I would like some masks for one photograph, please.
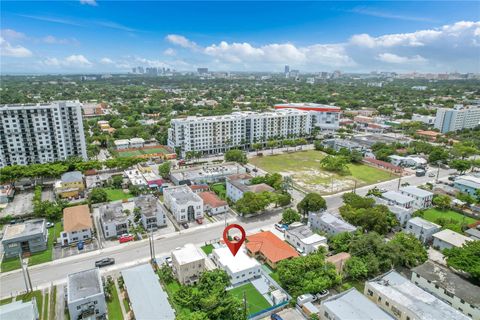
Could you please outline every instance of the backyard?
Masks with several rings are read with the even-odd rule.
[[[216,183],[210,186],[213,191],[218,195],[218,197],[222,199],[222,200],[226,200],[226,188],[225,183]]]
[[[228,291],[233,295],[239,299],[243,301],[244,291],[246,296],[247,304],[247,308],[248,314],[253,314],[271,307],[270,303],[263,297],[251,283],[246,284]]]
[[[122,189],[105,188],[104,190],[106,191],[108,199],[108,201],[114,201],[132,198],[134,196],[129,193],[124,192]]]
[[[451,210],[440,210],[436,208],[432,208],[425,211],[420,215],[426,220],[442,225],[443,228],[449,229],[457,232],[462,233],[462,225],[467,225],[476,222],[476,220]]]
[[[249,160],[250,163],[268,172],[272,173],[277,172],[283,175],[290,175],[297,186],[308,191],[315,192],[322,194],[328,194],[351,189],[356,185],[358,187],[393,179],[397,176],[389,172],[362,164],[348,164],[349,174],[343,175],[326,171],[320,167],[320,162],[326,155],[320,151],[310,150],[305,151],[299,151],[286,154],[259,157],[255,157]]]

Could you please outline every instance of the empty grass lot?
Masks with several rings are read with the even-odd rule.
[[[124,190],[119,189],[105,188],[104,190],[106,191],[107,195],[108,201],[114,201],[132,198],[134,196],[132,195],[123,191]]]
[[[165,154],[170,153],[169,151],[163,148],[159,147],[160,148],[152,148],[136,150],[126,151],[119,151],[118,154],[119,157],[130,157],[142,155],[147,154],[153,154],[158,153]]]
[[[250,282],[246,284],[228,291],[232,294],[239,299],[243,301],[243,296],[245,291],[247,303],[247,308],[248,314],[253,314],[268,308],[272,306],[269,303],[257,290]]]
[[[300,187],[309,191],[317,192],[324,194],[346,190],[353,188],[356,182],[358,186],[368,185],[396,178],[395,175],[387,171],[361,164],[348,164],[349,173],[345,175],[329,172],[320,167],[320,162],[326,155],[325,153],[313,150],[308,150],[270,156],[254,157],[248,161],[254,165],[268,172],[274,173],[275,172],[291,175],[294,182]]]
[[[426,210],[423,214],[423,218],[427,220],[435,223],[440,224],[442,219],[451,220],[451,223],[444,224],[443,227],[461,233],[462,231],[462,225],[467,225],[476,222],[476,220],[451,210],[441,210],[434,208]]]
[[[108,316],[109,319],[116,320],[123,320],[123,317],[119,299],[115,285],[112,284],[111,287],[112,298],[111,301],[107,302]]]

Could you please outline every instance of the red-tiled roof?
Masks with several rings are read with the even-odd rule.
[[[274,263],[286,259],[299,256],[299,255],[293,248],[269,231],[265,231],[253,235],[247,236],[247,242],[246,246],[249,251],[254,253],[259,252],[266,257],[266,258]]]
[[[223,206],[227,205],[227,202],[220,199],[214,192],[209,191],[207,192],[202,192],[198,194],[201,197],[205,204],[207,204],[214,208]]]

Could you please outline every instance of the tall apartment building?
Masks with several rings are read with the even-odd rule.
[[[274,106],[276,110],[292,109],[306,111],[310,113],[312,117],[312,125],[321,129],[321,130],[334,131],[338,129],[340,120],[341,108],[336,106],[327,105],[311,103],[290,103],[286,104],[278,104]]]
[[[72,156],[77,156],[87,160],[86,146],[82,119],[81,104],[77,101],[59,101],[48,104],[0,105],[0,167],[17,164],[22,165],[52,162],[65,159]]]
[[[236,112],[228,115],[218,116],[196,117],[195,116],[172,120],[168,132],[168,146],[175,148],[181,148],[182,155],[189,151],[197,151],[207,154],[217,154],[225,151],[233,147],[249,147],[254,143],[261,142],[265,142],[271,139],[276,139],[309,135],[312,131],[311,114],[305,111],[290,109],[259,113],[255,112]]]
[[[457,130],[474,128],[480,125],[480,105],[462,106],[464,105],[455,105],[454,109],[442,108],[438,108],[437,110],[435,122],[434,127],[444,133]]]

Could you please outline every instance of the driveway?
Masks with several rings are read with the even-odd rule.
[[[70,246],[64,247],[58,246],[54,247],[53,254],[54,259],[59,259],[88,252],[93,251],[99,249],[99,245],[97,239],[93,239],[90,243],[86,243],[84,244],[84,248],[83,250],[79,250],[76,245],[74,246]]]

